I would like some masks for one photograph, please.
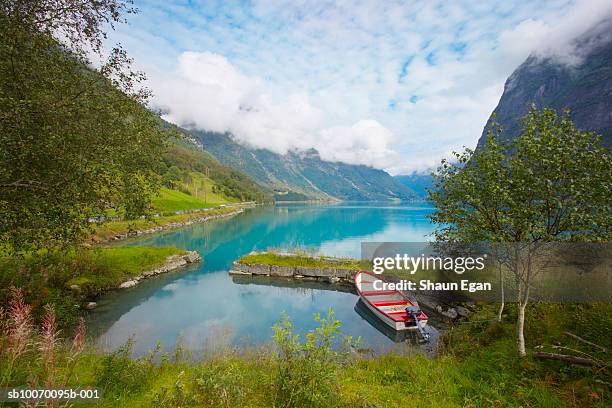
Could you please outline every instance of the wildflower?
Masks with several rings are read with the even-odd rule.
[[[25,303],[24,297],[19,289],[11,287],[11,300],[9,301],[8,322],[8,329],[9,351],[16,358],[25,352],[31,344],[31,335],[33,329],[31,311],[31,307]]]

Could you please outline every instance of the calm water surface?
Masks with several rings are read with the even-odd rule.
[[[342,321],[342,333],[363,339],[363,345],[377,352],[410,348],[404,343],[395,343],[368,321],[369,315],[357,306],[358,297],[352,292],[335,290],[331,285],[314,283],[302,284],[263,278],[233,278],[227,274],[233,261],[254,250],[307,248],[309,252],[340,256],[360,257],[361,241],[391,241],[416,242],[426,240],[433,227],[426,217],[433,209],[426,205],[393,205],[385,203],[380,205],[371,204],[307,205],[280,205],[255,208],[233,218],[219,220],[129,242],[130,245],[171,245],[201,252],[204,261],[185,270],[146,280],[134,288],[110,293],[99,301],[99,306],[90,318],[94,333],[105,348],[115,349],[133,337],[135,355],[143,355],[160,342],[165,349],[173,349],[178,341],[194,352],[228,346],[250,346],[269,342],[273,326],[283,311],[287,313],[299,332],[314,328],[313,314],[333,308],[336,318]]]

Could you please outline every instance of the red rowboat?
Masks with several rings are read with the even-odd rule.
[[[382,321],[395,330],[406,330],[417,329],[426,338],[428,337],[424,330],[428,321],[428,317],[416,304],[412,302],[400,290],[380,290],[387,281],[378,276],[366,271],[360,271],[355,276],[354,280],[357,291],[367,307]]]

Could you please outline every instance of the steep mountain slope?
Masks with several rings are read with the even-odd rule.
[[[423,174],[413,173],[409,175],[400,175],[394,176],[394,179],[401,183],[415,192],[419,197],[423,199],[427,199],[428,195],[426,188],[431,188],[433,183],[433,178],[429,173]]]
[[[187,131],[164,121],[164,127],[175,136],[170,138],[170,142],[163,157],[164,166],[160,171],[166,186],[174,190],[179,190],[209,202],[236,201],[269,201],[273,198],[271,192],[267,192],[247,175],[241,171],[221,163],[207,151],[203,150],[201,144]]]
[[[604,145],[612,146],[612,21],[604,21],[576,40],[578,53],[582,53],[580,63],[575,67],[560,62],[556,59],[531,56],[515,70],[506,82],[503,94],[494,112],[496,116],[495,121],[503,127],[503,138],[512,139],[520,133],[521,125],[518,119],[526,114],[530,106],[534,103],[538,108],[549,107],[561,111],[569,107],[571,117],[579,129],[594,131],[602,135]],[[477,145],[482,147],[491,122],[490,118]]]
[[[217,158],[220,162],[241,170],[261,184],[277,191],[291,191],[304,194],[311,198],[353,200],[387,200],[392,199],[409,200],[417,198],[416,193],[394,180],[387,172],[366,166],[323,161],[314,149],[304,152],[291,152],[281,155],[268,150],[251,148],[236,142],[227,134],[198,131],[191,131],[205,149]]]

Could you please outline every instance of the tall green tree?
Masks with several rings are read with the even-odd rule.
[[[107,35],[103,29],[122,22],[124,15],[134,12],[129,2],[122,0],[83,1],[79,0],[8,0],[1,3],[0,16],[0,240],[15,250],[70,244],[80,237],[88,225],[87,218],[110,208],[121,208],[131,217],[142,214],[158,184],[156,171],[165,143],[165,133],[161,130],[156,117],[144,108],[149,92],[140,85],[145,76],[130,69],[131,60],[119,46],[106,53],[102,45]]]
[[[560,118],[553,109],[532,110],[523,119],[523,130],[519,136],[508,142],[502,141],[499,128],[495,127],[489,134],[486,145],[475,152],[469,149],[455,155],[454,160],[443,160],[435,174],[435,183],[430,195],[436,209],[431,219],[440,225],[436,233],[437,240],[451,242],[486,242],[506,244],[505,264],[514,275],[517,286],[517,347],[521,356],[526,354],[524,333],[525,311],[534,277],[538,270],[538,258],[545,249],[546,243],[560,241],[584,241],[609,242],[612,237],[612,158],[609,152],[600,146],[600,136],[576,129],[566,111]]]

